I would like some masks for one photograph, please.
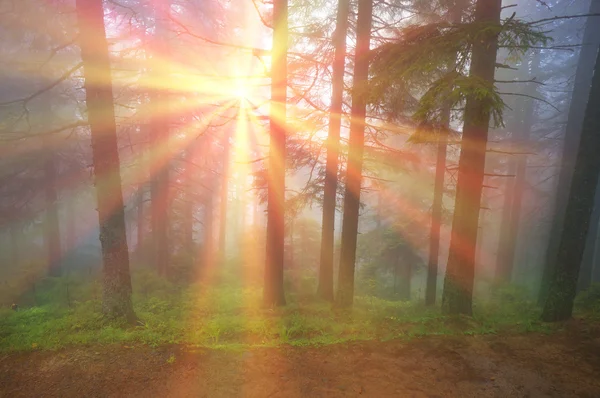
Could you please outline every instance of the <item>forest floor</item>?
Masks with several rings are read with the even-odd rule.
[[[404,340],[352,342],[323,346],[294,347],[287,345],[236,350],[200,349],[182,345],[164,345],[154,348],[148,346],[100,345],[78,346],[59,349],[0,354],[0,397],[304,397],[491,397],[600,397],[600,325],[574,319],[558,332],[546,334],[540,333],[495,334],[466,336],[429,336]]]

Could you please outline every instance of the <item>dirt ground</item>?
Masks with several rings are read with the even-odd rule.
[[[146,347],[129,348],[124,346],[73,348],[55,352],[43,351],[0,356],[0,397],[305,397],[540,397],[600,397],[600,329],[573,321],[564,332],[550,335],[533,334],[504,336],[496,335],[468,337],[428,337],[407,341],[349,343],[315,348],[292,347],[252,349],[240,352],[185,348],[181,346],[161,347],[157,349]]]

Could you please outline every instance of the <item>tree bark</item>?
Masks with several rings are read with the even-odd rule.
[[[472,299],[478,226],[484,175],[485,160],[490,114],[489,105],[476,98],[472,97],[467,99],[465,107],[463,135],[459,161],[455,208],[453,219],[448,262],[442,299],[442,311],[446,314],[472,314]],[[470,75],[483,80],[492,86],[494,78],[498,36],[489,31],[481,41],[473,44]],[[475,21],[499,24],[502,0],[478,0],[475,9]]]
[[[317,294],[320,298],[332,302],[334,298],[333,285],[334,243],[335,219],[337,192],[341,121],[343,100],[346,51],[346,38],[348,27],[348,20],[350,4],[350,0],[339,0],[336,19],[336,28],[332,40],[335,52],[332,68],[332,93],[329,117],[329,125],[326,146],[327,150],[326,159],[326,171],[324,188],[319,275]]]
[[[274,23],[272,52],[270,120],[270,142],[268,162],[267,213],[267,235],[263,298],[264,306],[269,307],[285,305],[285,299],[283,281],[285,223],[284,218],[285,188],[286,130],[287,75],[288,8],[288,0],[273,0],[273,19]]]
[[[354,280],[358,226],[364,145],[364,137],[367,97],[364,91],[368,82],[368,74],[369,64],[368,55],[370,44],[373,0],[358,0],[358,7],[356,48],[354,70],[350,131],[349,134],[349,148],[343,211],[340,260],[339,271],[339,281],[336,301],[339,307],[351,307],[353,303],[354,289]]]
[[[151,89],[150,108],[153,114],[150,126],[150,138],[151,144],[150,149],[152,173],[150,192],[151,200],[152,251],[154,250],[154,265],[160,275],[166,276],[168,269],[170,257],[170,252],[168,236],[169,222],[169,164],[168,153],[169,129],[168,118],[165,114],[165,108],[168,108],[168,94],[165,89],[160,87]],[[153,42],[153,59],[151,73],[151,83],[156,85],[160,82],[162,86],[168,78],[168,73],[166,69],[166,63],[167,45],[165,37],[168,33],[169,0],[158,0],[155,5],[155,14],[156,24]]]
[[[442,220],[444,189],[447,149],[448,131],[450,124],[450,115],[451,111],[450,106],[446,106],[442,111],[442,123],[444,128],[439,131],[438,136],[436,159],[436,167],[430,229],[429,252],[427,275],[425,304],[429,306],[434,305],[436,301],[437,291],[437,283],[439,259],[440,235]],[[451,23],[460,23],[462,19],[462,14],[464,7],[464,0],[454,0],[450,5],[448,12],[448,18]]]
[[[526,154],[512,155],[517,156],[513,194],[510,202],[509,221],[507,228],[506,245],[502,250],[502,260],[496,270],[497,280],[507,283],[511,282],[514,268],[515,268],[515,257],[522,207],[522,201],[526,186],[527,161],[528,157]],[[520,151],[524,151],[528,145],[535,112],[535,105],[532,100],[526,99],[523,114],[523,120],[519,123],[516,131],[517,135],[515,142],[516,146]],[[540,54],[536,52],[533,56],[531,70],[529,77],[534,78],[539,74]],[[530,87],[526,94],[532,96],[536,96],[536,90],[530,83]]]
[[[58,208],[57,166],[56,157],[54,153],[55,149],[45,145],[49,153],[44,163],[45,195],[45,205],[46,209],[45,213],[44,238],[46,246],[47,254],[48,273],[50,276],[57,277],[61,275],[61,243]]]
[[[594,203],[596,190],[600,173],[600,111],[600,52],[598,52],[588,101],[583,122],[565,215],[565,220],[558,250],[556,262],[550,283],[548,294],[542,315],[543,321],[552,322],[565,320],[571,317],[576,290],[577,281]]]
[[[228,129],[223,136],[222,141],[223,151],[221,181],[220,186],[221,188],[220,197],[219,233],[219,257],[221,262],[225,261],[226,256],[225,254],[227,242],[227,217],[228,211],[229,191],[230,157],[230,141],[231,131]]]
[[[115,120],[110,63],[104,24],[104,14],[101,0],[76,0],[76,10],[80,33],[79,37],[83,69],[84,85],[86,92],[86,102],[91,133],[93,166],[100,231],[100,236],[103,264],[103,312],[106,317],[122,319],[132,323],[135,319],[131,298],[132,289],[129,268],[129,256],[125,228],[125,221]]]
[[[586,105],[585,101],[589,97],[590,83],[593,74],[595,58],[600,44],[600,23],[596,20],[588,17],[582,40],[583,45],[580,52],[569,110],[561,160],[561,167],[558,180],[553,218],[550,234],[538,297],[538,304],[543,305],[547,295],[550,282],[557,259],[559,243],[565,220],[565,214],[577,150],[580,140],[580,133]],[[592,0],[589,13],[594,14],[600,13],[600,1]]]

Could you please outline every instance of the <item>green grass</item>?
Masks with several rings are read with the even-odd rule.
[[[15,312],[7,309],[0,311],[0,351],[18,351],[40,349],[54,349],[75,345],[122,344],[127,346],[142,344],[152,346],[179,344],[225,349],[234,349],[255,346],[277,346],[283,344],[296,346],[321,345],[360,340],[384,340],[432,335],[473,335],[502,333],[551,332],[553,328],[539,321],[539,310],[519,292],[513,289],[500,289],[498,294],[486,301],[476,302],[473,317],[448,318],[441,315],[438,308],[426,308],[415,302],[388,301],[368,296],[356,297],[353,311],[334,310],[328,303],[319,302],[307,295],[288,294],[289,303],[286,307],[266,310],[260,308],[261,290],[257,287],[241,287],[237,284],[225,284],[216,288],[200,285],[176,286],[147,273],[141,273],[134,277],[134,306],[140,322],[136,327],[129,327],[107,322],[101,317],[97,283],[80,283],[77,288],[71,288],[71,307],[65,306],[63,290],[64,281],[48,282],[44,290],[38,293],[42,304]]]

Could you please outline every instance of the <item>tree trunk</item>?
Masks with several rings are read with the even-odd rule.
[[[169,163],[168,155],[169,127],[168,118],[165,114],[165,108],[168,108],[168,94],[165,89],[159,87],[151,90],[150,108],[153,114],[150,126],[150,136],[151,144],[150,148],[152,173],[151,184],[151,210],[152,244],[155,266],[160,275],[166,276],[170,258],[170,252],[168,236],[169,222]],[[152,84],[159,82],[163,83],[169,79],[166,64],[167,43],[165,37],[168,33],[169,0],[158,0],[155,6],[156,25],[153,43],[154,47],[151,75]]]
[[[444,184],[446,164],[447,148],[448,131],[442,128],[439,133],[438,138],[436,160],[436,167],[430,229],[429,250],[428,266],[427,271],[426,294],[425,303],[429,306],[434,305],[436,301],[437,291],[437,282],[439,258],[440,235],[442,220],[444,188]],[[462,13],[464,6],[464,0],[455,0],[448,12],[448,18],[451,23],[460,23],[462,19]],[[450,127],[450,116],[451,110],[448,105],[443,111],[442,118],[443,126],[447,129]]]
[[[411,297],[411,288],[412,270],[412,266],[410,262],[405,259],[400,259],[399,263],[400,269],[400,273],[399,277],[400,281],[399,294],[399,299],[403,301],[410,301]],[[398,262],[396,266],[398,267]]]
[[[333,301],[334,297],[333,286],[334,237],[338,174],[340,134],[343,99],[346,50],[346,38],[348,27],[348,20],[350,4],[350,0],[338,0],[336,27],[332,40],[335,50],[332,68],[332,93],[329,117],[329,127],[326,145],[327,149],[326,160],[326,172],[324,184],[324,191],[322,223],[319,276],[317,294],[322,300]]]
[[[343,212],[341,247],[337,301],[339,307],[351,307],[353,303],[354,287],[354,279],[361,185],[364,147],[364,137],[367,97],[365,93],[360,91],[365,90],[368,80],[369,61],[368,56],[370,44],[373,0],[358,0],[356,49],[354,69],[350,132],[349,133],[349,148]]]
[[[444,185],[446,163],[447,145],[447,133],[444,138],[438,137],[435,180],[430,230],[430,241],[426,288],[426,305],[430,306],[435,304],[437,292],[437,282],[439,257],[440,235],[442,220]]]
[[[523,195],[526,187],[527,155],[521,153],[518,157],[516,164],[514,187],[512,198],[510,205],[510,216],[507,234],[506,246],[503,250],[504,260],[499,268],[497,268],[497,277],[504,282],[511,282],[514,268],[515,268],[515,256],[521,216]],[[528,145],[535,112],[535,103],[531,100],[527,99],[525,103],[525,108],[523,111],[523,119],[518,128],[518,137],[515,141],[516,147],[521,151],[525,151]],[[540,55],[537,51],[533,56],[531,69],[530,78],[534,78],[539,74]],[[526,94],[531,96],[535,96],[537,92],[530,82],[530,88]]]
[[[550,236],[546,253],[546,257],[542,272],[542,278],[538,298],[538,304],[543,305],[547,295],[552,274],[556,265],[559,243],[562,233],[565,220],[565,214],[577,150],[579,144],[581,128],[587,99],[589,95],[590,83],[593,74],[595,58],[599,48],[600,40],[600,23],[594,18],[588,17],[582,40],[583,45],[579,56],[565,133],[561,163],[554,207],[553,221],[551,225]],[[600,13],[600,1],[592,0],[590,7],[590,14]]]
[[[48,145],[45,146],[48,152],[47,158],[44,163],[45,195],[45,205],[46,209],[45,214],[44,237],[47,253],[48,275],[56,277],[61,275],[61,242],[59,220],[57,177],[57,166],[56,157],[54,153],[55,149]]]
[[[136,248],[137,256],[138,260],[142,258],[141,256],[144,250],[144,229],[145,225],[144,220],[145,215],[144,210],[144,184],[140,184],[138,187],[138,191],[136,197],[136,201],[137,215],[136,219],[137,223],[137,227],[136,231],[137,235],[137,244]]]
[[[129,268],[129,258],[125,228],[124,208],[121,184],[120,167],[115,120],[109,54],[104,25],[104,14],[101,0],[76,0],[76,10],[80,33],[79,39],[83,66],[83,73],[89,124],[91,130],[92,154],[100,230],[100,238],[103,262],[103,312],[106,317],[124,319],[132,324],[135,320],[131,298],[132,289]]]
[[[193,227],[195,202],[193,188],[194,187],[193,180],[193,173],[192,166],[194,159],[194,149],[189,143],[185,155],[187,162],[184,168],[184,173],[183,182],[184,186],[183,205],[183,218],[182,222],[183,234],[183,252],[187,255],[191,255],[195,254],[194,250]]]
[[[506,283],[506,274],[505,270],[507,261],[507,248],[510,237],[510,230],[512,206],[515,188],[515,181],[514,177],[507,177],[506,182],[501,220],[500,229],[500,233],[496,258],[495,273],[495,281],[501,283]],[[507,174],[512,176],[516,175],[517,169],[517,162],[513,155],[508,155]],[[514,135],[518,126],[517,122],[513,128],[513,133]],[[514,149],[514,145],[510,147]]]
[[[230,167],[230,142],[231,130],[227,130],[222,139],[223,153],[222,163],[223,165],[221,175],[221,181],[220,185],[221,189],[220,195],[219,236],[219,258],[222,263],[226,257],[227,233],[227,217],[228,211]]]
[[[484,173],[486,149],[488,135],[490,114],[489,105],[474,97],[469,97],[465,106],[463,136],[459,161],[455,208],[453,219],[448,262],[442,300],[442,311],[446,314],[472,314],[472,299],[479,214]],[[490,90],[493,84],[497,49],[497,35],[489,32],[483,36],[481,41],[473,45],[470,76],[481,79],[490,85]],[[502,0],[478,0],[475,9],[475,22],[499,24]]]
[[[556,262],[550,283],[547,299],[543,309],[542,319],[548,322],[565,320],[571,317],[576,290],[577,281],[592,212],[594,205],[594,200],[600,172],[600,111],[600,52],[598,52],[588,101],[583,122],[565,215],[564,226],[560,241]]]
[[[288,0],[273,0],[273,19],[274,23],[272,53],[270,122],[270,143],[268,163],[267,224],[267,235],[263,298],[264,305],[268,307],[285,305],[283,279],[285,223],[284,218],[285,191],[286,129],[287,75],[288,8]]]

